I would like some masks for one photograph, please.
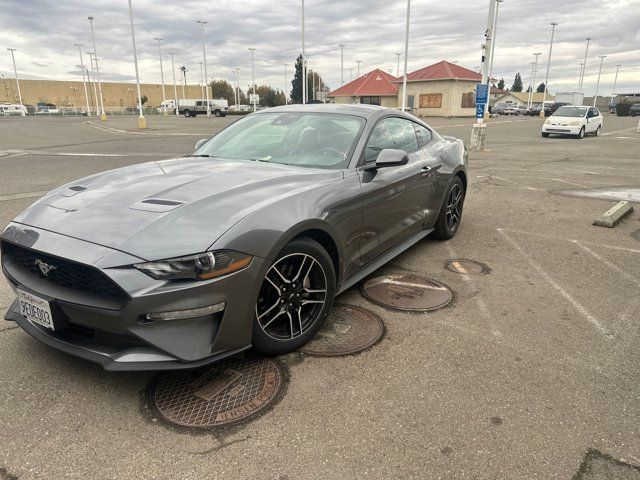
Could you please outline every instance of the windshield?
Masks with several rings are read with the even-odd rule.
[[[565,117],[584,117],[588,109],[585,107],[561,106],[552,116]]]
[[[347,167],[350,153],[365,123],[363,118],[347,115],[315,113],[265,113],[249,116],[233,124],[219,133],[193,154],[229,159],[249,160],[317,168],[338,169]]]

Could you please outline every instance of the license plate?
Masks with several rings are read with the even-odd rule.
[[[27,292],[21,290],[17,290],[17,296],[21,314],[28,320],[53,330],[55,330],[50,305],[48,301],[42,298]]]

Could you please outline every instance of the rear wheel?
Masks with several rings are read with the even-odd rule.
[[[189,110],[185,110],[184,112],[184,116],[187,117],[187,118],[192,116],[192,112]]]
[[[215,117],[221,117],[221,111],[217,109],[214,112]]]
[[[549,137],[549,133],[543,132],[541,132],[542,137],[546,137],[545,138]]]
[[[456,176],[449,186],[435,226],[434,236],[439,239],[443,240],[447,240],[455,236],[460,224],[462,213],[465,195],[464,187],[460,178]]]
[[[300,348],[314,337],[323,324],[333,304],[336,281],[333,261],[324,248],[317,242],[308,238],[300,238],[294,240],[284,248],[267,272],[262,284],[255,309],[253,336],[253,346],[262,353],[276,355],[287,353]]]
[[[579,139],[583,139],[585,134],[585,127],[582,127],[576,137]]]

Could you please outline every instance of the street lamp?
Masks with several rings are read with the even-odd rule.
[[[203,58],[204,70],[204,78],[207,79],[208,77],[207,70],[206,53],[205,40],[204,25],[208,22],[204,20],[197,20],[201,27],[202,39]],[[208,86],[206,87],[207,117],[211,117],[211,106],[209,100],[209,90]]]
[[[185,93],[186,79],[186,72],[188,71],[186,67],[187,66],[182,65],[184,66],[180,67],[180,71],[182,72],[183,81],[182,82],[182,87],[183,101],[187,100],[186,99]]]
[[[363,62],[360,60],[356,60],[357,66],[357,76],[359,79],[360,75],[360,64]]]
[[[400,58],[402,54],[400,52],[396,52],[397,60],[397,66],[396,73],[396,77],[399,78],[400,59]]]
[[[531,87],[529,94],[528,108],[530,111],[533,101],[533,96],[535,85],[537,71],[538,61],[538,57],[542,54],[540,53],[534,53],[535,58],[535,62],[533,62]]]
[[[610,103],[614,103],[613,102],[615,95],[615,90],[617,82],[618,75],[619,69],[621,65],[619,64],[617,64],[616,66],[615,64],[616,70],[613,86],[611,99]]]
[[[130,22],[132,41],[134,60],[136,79],[138,100],[139,116],[138,121],[138,125],[140,129],[146,129],[147,125],[146,120],[143,114],[140,83],[138,65],[136,48],[134,27],[133,16],[132,1],[128,0],[129,14],[130,18]]]
[[[103,93],[100,76],[99,70],[97,50],[96,49],[94,32],[93,23],[94,17],[90,16],[88,18],[90,23],[93,48],[93,52],[95,57],[95,61],[97,77],[98,81],[98,87],[100,94],[101,118],[102,121],[106,121],[107,117],[104,108]]]
[[[582,93],[584,76],[586,70],[587,58],[589,47],[589,45],[591,38],[586,38],[587,42],[585,53],[585,56],[583,66],[581,72],[579,84],[579,93]]]
[[[171,58],[171,62],[172,74],[174,90],[174,96],[175,106],[174,104],[175,111],[175,115],[178,116],[179,114],[178,100],[177,93],[177,87],[175,73],[174,58],[175,52],[169,52],[169,54]]]
[[[287,64],[285,63],[283,64],[284,68],[284,87],[283,91],[285,99],[285,105],[288,105],[288,96],[286,91],[287,89],[287,82],[288,78],[287,71]]]
[[[307,104],[307,86],[306,63],[305,35],[305,7],[304,0],[301,0],[301,7],[302,37],[302,104]]]
[[[341,51],[341,85],[344,85],[344,50],[345,44],[339,44],[338,46],[340,47]]]
[[[253,99],[252,104],[253,102],[253,111],[256,111],[256,90],[255,79],[254,58],[254,52],[257,48],[250,47],[249,49],[251,53],[251,57],[252,79]]]
[[[498,15],[499,5],[505,0],[496,0],[495,13],[492,33],[491,46],[490,56],[489,63],[488,84],[490,84],[492,75],[493,64],[497,33]],[[485,116],[489,117],[488,116],[488,107],[485,111]]]
[[[15,78],[17,86],[19,101],[19,102],[21,106],[21,115],[25,117],[25,110],[22,99],[20,87],[19,82],[14,54],[16,50],[15,48],[7,48],[7,50],[11,52],[12,59],[14,70]]]
[[[87,87],[86,85],[84,72],[85,70],[82,56],[81,47],[85,45],[82,44],[77,43],[73,44],[78,47],[81,64],[80,64],[82,75],[84,90],[87,107],[87,116],[91,116],[90,108],[89,107],[89,101]]]
[[[540,118],[544,118],[545,116],[544,101],[546,100],[548,88],[548,81],[550,65],[554,38],[555,28],[558,24],[557,22],[551,22],[552,30],[549,51],[545,80],[544,95],[543,93],[542,107],[540,111]]]
[[[92,52],[85,52],[90,56],[91,74],[91,80],[93,84],[94,96],[95,99],[94,106],[96,110],[96,116],[100,115],[98,97],[98,95],[96,83],[96,79],[94,71],[94,63],[93,59],[94,57],[94,53]],[[87,77],[88,75],[89,77],[89,71],[88,73]]]
[[[405,33],[404,63],[403,79],[402,98],[402,111],[405,111],[406,103],[406,96],[407,74],[408,52],[409,37],[410,17],[410,0],[407,0],[406,28]]]
[[[598,93],[601,74],[603,64],[603,60],[608,56],[604,55],[599,55],[601,56],[597,57],[601,59],[601,61],[599,69],[597,82],[596,87],[593,104],[594,108],[596,105],[597,97]]]
[[[158,49],[160,66],[163,101],[164,106],[163,115],[167,117],[168,113],[165,102],[166,102],[165,85],[164,83],[163,66],[161,50],[161,44],[162,38],[155,37],[154,40],[158,41]]]

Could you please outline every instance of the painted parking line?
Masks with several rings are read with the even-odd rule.
[[[0,202],[2,202],[20,199],[33,198],[41,197],[49,191],[36,191],[34,192],[26,192],[0,195]]]

